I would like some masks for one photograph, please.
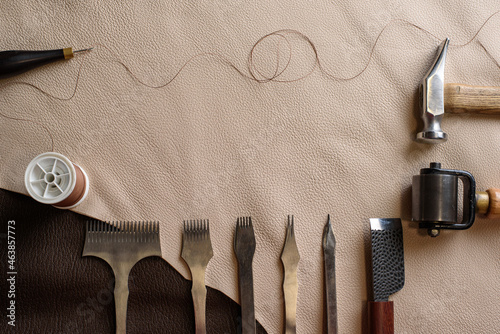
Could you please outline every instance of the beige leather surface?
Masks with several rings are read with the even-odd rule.
[[[237,299],[236,262],[232,249],[234,228],[237,216],[252,215],[258,244],[254,260],[256,316],[270,333],[281,333],[283,323],[281,250],[285,235],[286,214],[294,214],[300,255],[297,333],[321,333],[323,310],[321,236],[327,213],[332,214],[337,246],[337,280],[340,333],[360,333],[366,326],[366,249],[370,217],[404,217],[406,284],[402,291],[394,295],[396,333],[500,333],[500,222],[478,219],[469,231],[445,232],[435,240],[420,234],[409,222],[411,177],[433,160],[442,162],[444,167],[471,171],[481,189],[500,185],[500,117],[447,117],[443,123],[450,141],[435,147],[414,143],[419,83],[431,64],[440,41],[449,36],[452,44],[465,44],[498,7],[498,1],[385,1],[230,1],[226,0],[109,2],[103,1],[77,1],[57,2],[19,0],[0,3],[0,49],[48,49],[72,46],[77,49],[100,43],[115,51],[139,78],[152,86],[167,82],[189,58],[203,51],[221,54],[245,73],[250,49],[259,38],[278,29],[295,29],[307,35],[316,45],[324,69],[334,76],[350,77],[362,71],[379,32],[393,19],[405,19],[439,36],[439,40],[405,23],[392,23],[381,36],[366,72],[351,81],[332,80],[317,70],[301,81],[258,83],[244,78],[217,56],[196,57],[165,89],[150,89],[136,82],[106,49],[98,46],[85,60],[77,94],[70,101],[60,101],[23,84],[0,88],[0,109],[3,114],[43,122],[53,134],[56,150],[84,168],[91,181],[89,197],[75,211],[106,220],[160,220],[164,258],[187,277],[187,268],[180,257],[182,219],[210,218],[214,257],[207,268],[206,283]],[[50,138],[39,125],[0,118],[0,187],[26,194],[23,182],[24,169],[36,155],[50,150]],[[465,47],[451,47],[446,65],[446,82],[500,86],[500,70],[479,43],[500,61],[500,14],[491,19],[473,42]],[[82,56],[68,62],[50,65],[10,80],[34,83],[48,93],[62,97],[71,96]],[[312,51],[303,41],[291,35],[292,61],[281,79],[293,79],[308,72],[315,60]],[[278,65],[282,68],[288,54],[287,42],[275,37],[260,46],[255,61],[262,73],[273,74],[276,63],[276,45],[281,46]]]

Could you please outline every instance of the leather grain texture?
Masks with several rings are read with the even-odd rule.
[[[197,56],[168,87],[154,90],[138,83],[106,49],[98,46],[86,57],[53,64],[4,82],[26,81],[60,97],[71,96],[80,62],[86,59],[76,96],[68,101],[56,100],[26,85],[12,85],[0,89],[0,111],[7,116],[27,118],[45,124],[54,136],[55,150],[82,167],[90,177],[90,196],[75,211],[104,220],[161,220],[163,257],[186,278],[189,270],[180,257],[182,219],[210,219],[214,254],[206,273],[206,283],[237,300],[237,273],[232,240],[237,216],[252,216],[257,242],[254,264],[256,317],[271,334],[283,331],[282,269],[278,258],[284,241],[287,214],[294,214],[297,243],[301,258],[298,270],[297,332],[321,333],[323,297],[321,245],[323,227],[330,212],[337,243],[337,279],[339,332],[360,333],[366,326],[366,253],[370,217],[410,217],[411,177],[432,161],[443,162],[443,167],[471,171],[482,190],[500,184],[500,171],[493,162],[500,161],[500,121],[499,117],[446,115],[443,125],[450,141],[435,147],[413,142],[417,128],[418,86],[433,61],[440,41],[449,36],[453,45],[466,43],[498,7],[498,0],[476,2],[457,0],[408,2],[400,0],[354,1],[228,1],[224,0],[103,2],[98,0],[58,2],[35,0],[11,0],[0,3],[0,49],[51,49],[69,46],[79,49],[102,43],[115,52],[143,82],[160,86],[172,78],[188,59],[201,52],[219,53],[245,73],[250,49],[260,37],[280,29],[295,29],[307,35],[315,43],[325,71],[348,79],[363,70],[378,34],[392,19],[405,19],[432,32],[433,36],[400,21],[392,22],[380,38],[366,71],[352,80],[334,80],[316,70],[305,79],[288,83],[256,83],[241,76],[219,56]],[[438,239],[429,239],[404,220],[406,286],[390,298],[396,303],[395,330],[399,333],[495,333],[500,331],[499,278],[500,222],[478,219],[469,231],[445,231]],[[499,69],[491,57],[500,60],[499,14],[491,19],[473,42],[464,47],[450,46],[444,81],[473,85],[500,86]],[[0,119],[0,187],[24,194],[23,176],[25,168],[35,156],[50,149],[50,138],[38,124]],[[289,52],[287,41],[275,36],[259,46],[254,59],[259,71],[269,75],[285,66]],[[313,69],[314,55],[308,44],[293,34],[289,39],[293,57],[280,79],[294,79]]]
[[[0,333],[115,333],[115,319],[113,293],[114,280],[111,269],[104,261],[94,257],[82,257],[87,217],[40,204],[24,196],[0,189],[0,246],[2,307]],[[191,296],[191,282],[186,280],[173,268],[160,258],[150,257],[137,263],[130,273],[127,333],[194,333],[194,314]],[[207,332],[212,333],[236,333],[240,322],[240,306],[220,292],[208,287],[207,298]],[[5,312],[8,299],[3,297],[6,293],[6,242],[7,220],[16,220],[17,266],[18,270],[16,285],[16,328],[7,325]],[[257,334],[266,334],[258,323]]]

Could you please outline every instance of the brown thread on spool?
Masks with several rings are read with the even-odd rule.
[[[63,208],[72,206],[79,202],[83,197],[85,193],[86,187],[86,179],[80,167],[74,164],[73,165],[75,169],[76,179],[76,183],[74,188],[70,195],[64,200],[52,205],[54,206]]]
[[[365,65],[358,73],[350,77],[341,77],[333,75],[326,71],[321,63],[318,51],[316,46],[308,36],[296,30],[288,29],[279,30],[266,35],[262,37],[254,44],[249,53],[247,67],[249,75],[243,72],[223,55],[207,52],[198,54],[188,59],[169,81],[163,84],[156,86],[144,83],[118,56],[118,55],[105,45],[97,44],[94,47],[100,46],[109,51],[134,79],[146,87],[157,89],[165,87],[174,81],[180,74],[184,70],[186,66],[196,59],[203,56],[211,56],[217,58],[232,68],[243,77],[258,83],[277,82],[290,83],[304,79],[311,75],[317,67],[320,71],[330,79],[344,81],[352,80],[364,73],[370,64],[376,47],[385,30],[394,23],[404,23],[425,33],[437,40],[442,41],[439,37],[433,34],[429,31],[415,24],[403,19],[395,19],[388,22],[383,28],[377,36],[373,44]],[[292,55],[290,42],[285,35],[292,34],[297,36],[307,43],[311,48],[314,54],[314,64],[309,72],[295,79],[287,80],[282,80],[278,79],[286,70],[290,64]],[[271,76],[266,76],[255,65],[253,60],[255,49],[265,40],[272,36],[276,36],[280,38],[276,51],[276,66],[274,72]],[[85,53],[79,66],[72,94],[68,97],[60,97],[47,92],[38,86],[29,82],[17,81],[12,81],[0,86],[0,89],[13,85],[26,85],[36,89],[48,96],[58,100],[66,101],[70,100],[75,96],[78,89],[82,71],[88,53]],[[69,197],[54,205],[64,207],[71,206],[75,204],[84,196],[86,184],[85,178],[82,171],[78,166],[74,165],[77,176],[75,187]],[[40,122],[32,120],[8,116],[0,112],[0,116],[12,120],[31,122],[41,126],[49,135],[51,142],[51,151],[54,151],[54,140],[52,135],[48,128]],[[479,34],[491,19],[500,12],[500,10],[491,14],[484,22],[468,42],[461,44],[453,44],[450,46],[459,47],[464,47],[468,45],[477,38]],[[280,46],[283,38],[286,42],[290,51],[286,64],[280,71]],[[484,51],[495,63],[500,68],[499,64],[486,48],[479,42]]]

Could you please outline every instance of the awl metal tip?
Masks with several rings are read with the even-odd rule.
[[[77,53],[88,52],[94,49],[94,47],[90,47],[92,48],[83,49],[72,52],[76,54]]]

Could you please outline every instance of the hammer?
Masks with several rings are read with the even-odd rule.
[[[446,38],[440,46],[436,59],[427,74],[424,78],[421,85],[422,118],[424,127],[422,131],[417,133],[416,140],[420,142],[434,144],[447,141],[447,135],[441,128],[441,123],[444,113],[461,114],[465,113],[500,114],[500,87],[494,87],[474,86],[454,83],[444,84],[444,72],[446,55],[450,39]]]

